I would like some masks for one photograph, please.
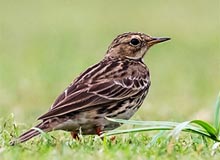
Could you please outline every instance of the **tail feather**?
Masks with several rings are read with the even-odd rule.
[[[19,137],[16,141],[20,143],[22,143],[30,139],[35,136],[39,135],[41,133],[39,131],[34,129],[30,129],[30,130],[24,133],[20,136]]]
[[[33,128],[29,130],[21,135],[16,139],[11,141],[10,144],[10,145],[14,145],[20,143],[22,143],[42,133],[39,131],[42,130],[44,132],[48,132],[52,130],[48,127],[48,123],[43,122],[39,124]],[[35,129],[36,128],[38,129]]]

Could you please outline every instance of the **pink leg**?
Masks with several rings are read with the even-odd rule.
[[[78,133],[73,131],[74,132],[70,132],[73,139],[77,140],[81,140],[80,139],[78,135]]]
[[[97,126],[96,131],[97,135],[100,136],[102,134],[102,130],[98,127]],[[113,136],[109,139],[113,142],[116,138],[116,136]],[[103,140],[103,137],[100,138]]]
[[[96,129],[96,133],[99,137],[102,133],[102,131],[100,127],[97,127]]]

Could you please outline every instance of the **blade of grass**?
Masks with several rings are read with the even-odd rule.
[[[179,124],[171,131],[170,136],[175,137],[173,138],[178,139],[178,137],[181,131],[185,129],[184,128],[188,127],[186,126],[188,125],[192,122],[190,121],[186,121],[184,122],[183,122]]]
[[[156,130],[172,130],[171,134],[172,136],[177,138],[181,131],[192,132],[208,137],[215,141],[220,142],[219,136],[220,130],[220,92],[219,94],[216,103],[215,110],[214,127],[210,124],[207,122],[200,120],[196,120],[188,121],[180,123],[175,122],[163,121],[138,121],[132,120],[114,119],[106,117],[104,117],[108,120],[117,123],[127,124],[134,125],[139,125],[144,126],[146,127],[123,130],[115,130],[105,133],[100,137],[114,135],[119,134],[135,132],[149,131]]]
[[[220,128],[220,91],[219,94],[217,98],[215,107],[214,120],[214,127],[215,127],[217,131],[217,135],[219,136]]]
[[[215,128],[210,124],[204,121],[200,120],[192,120],[191,123],[194,123],[202,127],[202,129],[203,127],[205,131],[206,130],[207,134],[208,132],[210,136],[216,139],[218,139],[217,132]]]
[[[115,130],[107,132],[102,135],[101,136],[101,137],[105,136],[109,136],[113,135],[129,133],[138,132],[148,131],[163,130],[173,130],[174,128],[175,127],[168,126],[164,126],[160,125],[162,126],[150,126],[141,128],[137,128],[121,130]],[[188,132],[192,132],[205,136],[214,140],[216,140],[216,138],[215,137],[211,137],[210,134],[209,134],[205,131],[200,128],[196,127],[186,126],[182,131]]]
[[[178,125],[181,123],[177,122],[163,121],[141,121],[131,120],[115,119],[110,118],[106,117],[107,120],[119,123],[127,124],[132,125],[139,125],[147,127],[160,126],[165,127],[169,127],[173,129]],[[187,128],[193,130],[199,130],[201,133],[202,131],[205,132],[204,129],[200,128],[197,127],[192,125],[188,124]]]
[[[212,139],[215,140],[219,141],[218,138],[216,129],[210,124],[204,121],[200,120],[191,120],[193,121],[188,121],[181,123],[175,127],[171,133],[172,136],[178,139],[178,136],[182,130],[183,130],[191,123],[197,124],[198,125],[202,128],[203,128],[205,132],[207,132]],[[194,129],[195,131],[195,128]]]
[[[119,130],[113,130],[105,133],[100,136],[100,137],[107,136],[115,135],[120,134],[130,133],[137,132],[147,131],[160,130],[169,130],[173,129],[172,127],[162,126],[164,127],[160,126],[153,126],[151,127],[135,128],[131,129]]]
[[[162,131],[161,131],[157,134],[154,136],[153,137],[151,141],[147,144],[148,149],[149,148],[155,145],[159,138],[163,136],[165,132],[163,129]]]
[[[102,135],[101,136],[101,137],[106,136],[108,136],[120,134],[130,133],[137,132],[149,131],[162,130],[171,130],[174,128],[168,127],[162,127],[158,126],[160,127],[150,127],[136,128],[132,129],[120,130],[111,131],[107,132]],[[202,131],[198,129],[199,130],[193,130],[189,128],[184,128],[186,129],[181,130],[187,132],[192,132],[205,136],[214,140],[217,140],[212,138],[214,137],[210,137],[210,135],[206,132]]]
[[[42,130],[36,127],[32,127],[32,129],[39,131],[44,138],[48,141],[52,141],[53,139],[51,136]]]
[[[107,117],[105,117],[106,119],[113,122],[126,124],[135,125],[151,126],[158,126],[159,124],[159,127],[162,123],[165,127],[165,125],[168,126],[172,126],[174,127],[179,124],[178,122],[162,121],[142,121],[132,120],[116,119],[111,118]]]
[[[113,135],[120,134],[135,132],[149,131],[156,130],[173,130],[174,128],[174,135],[178,135],[180,132],[181,131],[191,132],[196,133],[209,138],[216,141],[220,141],[217,136],[216,133],[217,133],[214,127],[213,127],[208,123],[200,120],[196,120],[188,121],[180,123],[175,122],[159,121],[143,121],[125,120],[119,119],[105,118],[107,119],[114,122],[119,123],[137,125],[141,125],[146,127],[138,128],[123,130],[118,130],[110,131],[104,134],[107,136]],[[193,125],[191,124],[195,124],[198,126]]]

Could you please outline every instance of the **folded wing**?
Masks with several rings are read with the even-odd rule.
[[[104,81],[91,83],[87,84],[82,83],[81,85],[75,86],[73,84],[66,89],[55,102],[55,105],[45,114],[38,118],[43,120],[55,117],[64,115],[70,113],[77,112],[77,111],[90,109],[92,107],[102,106],[106,106],[106,104],[110,104],[115,102],[116,101],[120,101],[128,98],[133,96],[137,96],[139,92],[143,91],[143,89],[148,89],[148,88],[150,84],[146,80],[141,77],[137,77],[133,78],[129,77],[125,77],[125,78],[119,80],[109,79],[111,80],[105,79]]]

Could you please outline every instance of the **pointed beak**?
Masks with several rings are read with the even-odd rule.
[[[149,40],[148,40],[147,44],[149,47],[154,45],[155,44],[159,43],[170,40],[172,38],[166,38],[158,37],[160,38],[154,37],[153,37]]]

